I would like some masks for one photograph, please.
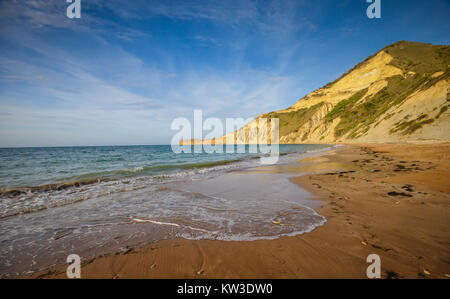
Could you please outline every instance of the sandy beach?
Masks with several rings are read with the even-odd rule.
[[[224,1],[176,0],[166,1],[0,0],[0,280],[149,279],[151,295],[160,292],[177,295],[252,294],[276,295],[282,290],[302,294],[298,279],[357,279],[450,280],[450,41],[449,28],[450,0],[367,1],[299,1],[254,0]],[[174,281],[171,289],[158,282],[164,279]],[[277,287],[276,280],[293,288]]]
[[[366,278],[367,256],[374,253],[381,256],[382,278],[450,278],[450,201],[449,168],[450,143],[416,143],[412,144],[371,144],[349,145],[335,149],[319,156],[310,157],[287,167],[265,167],[261,171],[309,173],[291,178],[292,182],[309,191],[319,203],[316,211],[327,218],[327,223],[309,233],[272,240],[244,241],[189,240],[179,238],[159,242],[123,253],[112,254],[82,263],[81,278]],[[66,265],[35,274],[32,278],[66,278]]]

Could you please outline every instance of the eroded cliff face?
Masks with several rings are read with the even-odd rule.
[[[260,118],[270,119],[279,118],[280,143],[297,143],[376,142],[397,142],[419,140],[450,140],[450,89],[450,47],[412,42],[399,42],[385,48],[356,66],[337,80],[309,94],[301,99],[290,108],[260,115],[247,125],[233,133],[205,142],[220,143],[251,143],[248,135],[249,127],[258,126]]]
[[[350,129],[339,136],[339,124],[343,121],[340,116],[330,120],[326,118],[336,106],[325,105],[318,111],[297,131],[280,137],[280,143],[324,143],[347,142],[402,142],[416,140],[450,140],[450,115],[447,110],[450,103],[449,85],[450,81],[447,77],[439,81],[427,89],[415,91],[399,104],[390,106],[371,123],[366,125],[362,119],[351,119],[350,125],[354,125],[356,129]],[[362,105],[369,96],[364,96],[357,105]]]

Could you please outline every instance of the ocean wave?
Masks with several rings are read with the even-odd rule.
[[[88,178],[67,182],[28,187],[20,187],[0,190],[0,219],[2,218],[41,211],[46,209],[53,208],[76,203],[87,200],[116,193],[127,192],[144,188],[156,187],[158,183],[173,180],[227,170],[231,168],[237,168],[243,165],[236,162],[241,162],[244,160],[240,159],[238,160],[232,160],[196,163],[184,165],[185,170],[166,172],[158,174],[135,176],[117,176],[117,178]],[[145,171],[146,167],[137,167],[123,171],[137,173]],[[165,165],[165,169],[173,167]]]
[[[58,183],[46,184],[37,186],[25,187],[4,188],[0,188],[0,196],[14,197],[16,196],[34,193],[40,192],[51,191],[59,191],[74,187],[80,187],[92,184],[98,183],[102,180],[95,178],[91,178],[93,179],[88,179],[72,181]]]
[[[133,221],[137,223],[151,223],[161,225],[166,225],[171,226],[180,227],[180,225],[175,223],[163,222],[153,220],[149,219],[146,219],[132,218],[132,222]]]
[[[252,155],[235,159],[230,159],[214,161],[201,161],[193,163],[152,165],[148,166],[137,166],[111,171],[89,173],[76,177],[68,178],[61,182],[39,185],[40,186],[4,188],[0,189],[0,218],[41,211],[46,209],[58,207],[104,196],[146,188],[156,188],[159,183],[188,178],[201,177],[205,175],[212,175],[234,169],[243,169],[257,165],[259,156]],[[333,147],[328,147],[308,152],[328,150]],[[286,162],[290,155],[286,154]],[[300,153],[290,153],[295,155]]]
[[[65,189],[84,186],[97,183],[123,179],[129,177],[125,174],[133,174],[145,172],[149,177],[162,178],[180,177],[217,170],[224,169],[216,166],[225,166],[245,160],[243,159],[235,159],[233,160],[226,160],[181,164],[170,164],[151,166],[139,166],[117,170],[100,172],[94,172],[88,173],[74,177],[63,179],[59,182],[46,184],[35,186],[24,186],[5,188],[0,188],[0,197],[3,196],[12,197],[39,192],[54,191],[60,191]],[[184,171],[191,169],[194,171]],[[203,170],[203,169],[211,168],[208,170]],[[183,171],[175,171],[179,169]]]

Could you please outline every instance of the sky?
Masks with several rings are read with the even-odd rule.
[[[175,133],[170,127],[172,121],[180,116],[192,119],[194,109],[202,109],[204,117],[233,118],[249,118],[264,113],[289,107],[305,95],[335,79],[358,63],[387,45],[400,40],[405,40],[450,45],[450,0],[381,0],[381,19],[369,19],[366,14],[367,0],[277,0],[271,1],[223,0],[219,1],[81,0],[81,18],[68,18],[65,11],[70,4],[63,0],[0,0],[0,147],[110,145],[168,144]]]

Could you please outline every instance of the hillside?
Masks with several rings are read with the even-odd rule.
[[[336,80],[305,96],[288,109],[262,114],[248,125],[257,125],[259,118],[279,118],[280,128],[280,143],[325,143],[348,142],[396,142],[418,140],[450,140],[450,114],[448,110],[450,103],[449,79],[450,69],[450,47],[413,42],[401,41],[384,48],[374,55],[369,57]],[[234,143],[248,143],[248,136],[234,133]],[[218,143],[225,143],[225,136],[212,141]],[[246,131],[247,126],[238,130],[240,132]]]

